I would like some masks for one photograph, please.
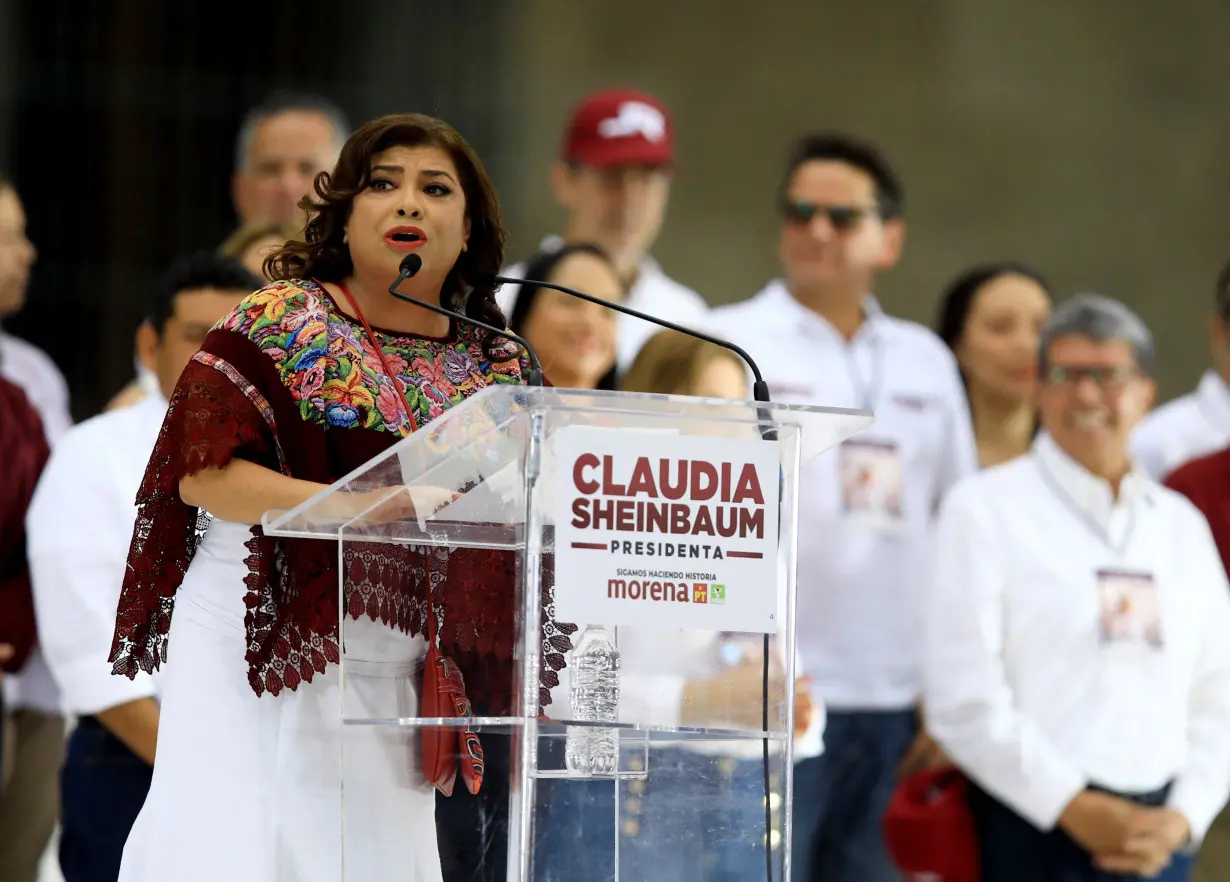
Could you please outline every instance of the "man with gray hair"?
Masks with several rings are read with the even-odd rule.
[[[231,185],[233,205],[242,227],[275,224],[292,224],[301,228],[307,219],[298,204],[306,196],[312,194],[315,177],[322,171],[331,171],[350,132],[349,122],[340,109],[325,98],[307,94],[282,91],[272,93],[245,114],[236,139],[235,168]],[[138,354],[133,354],[137,376],[109,401],[105,409],[109,411],[133,405],[158,389],[157,379]]]
[[[1041,337],[1038,406],[1043,430],[1029,455],[966,478],[945,499],[937,531],[937,566],[927,605],[925,671],[926,728],[972,783],[971,807],[979,821],[982,878],[1005,882],[1046,879],[1092,881],[1143,875],[1176,882],[1189,879],[1192,853],[1230,793],[1230,589],[1206,521],[1187,500],[1134,469],[1127,439],[1155,398],[1153,338],[1138,316],[1115,300],[1084,294],[1058,307]]]
[[[278,91],[249,111],[242,122],[236,144],[235,171],[232,181],[233,203],[241,224],[302,222],[304,216],[297,203],[312,192],[314,179],[319,172],[332,170],[342,146],[350,133],[349,123],[340,109],[326,99],[310,95]]]

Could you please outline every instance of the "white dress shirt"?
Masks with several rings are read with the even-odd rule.
[[[53,445],[72,425],[67,384],[62,374],[48,355],[33,344],[0,330],[0,375],[22,388],[40,417],[49,443]]]
[[[1195,390],[1160,407],[1148,416],[1135,431],[1132,441],[1133,456],[1141,469],[1154,480],[1161,481],[1181,465],[1230,445],[1230,389],[1217,373],[1210,370],[1204,374]]]
[[[875,422],[856,436],[867,450],[896,450],[888,461],[894,504],[882,504],[879,519],[864,517],[844,505],[842,466],[850,448],[827,451],[803,468],[800,481],[796,617],[799,660],[829,710],[903,710],[914,704],[921,694],[921,601],[930,577],[933,517],[940,499],[958,478],[975,471],[977,463],[966,399],[952,354],[934,334],[917,324],[884,315],[872,297],[865,298],[866,321],[849,342],[830,323],[795,300],[778,280],[747,301],[712,311],[708,327],[713,333],[744,346],[759,364],[775,401],[873,410]]]
[[[688,327],[699,328],[709,308],[702,295],[668,277],[653,257],[646,256],[641,263],[636,281],[626,295],[622,305]],[[618,319],[617,342],[617,369],[621,372],[628,370],[642,347],[649,338],[662,329],[658,326],[637,318],[621,314]],[[515,302],[517,289],[501,289],[497,291],[497,300],[506,315],[510,315]],[[519,262],[501,270],[501,275],[512,277],[523,277],[527,266],[525,262]],[[547,236],[540,244],[540,251],[554,250],[564,243],[559,236]]]
[[[1043,434],[1030,454],[961,482],[945,502],[939,526],[936,574],[927,604],[926,720],[928,729],[952,759],[983,788],[1042,830],[1053,828],[1066,805],[1090,782],[1123,793],[1149,793],[1174,780],[1169,804],[1185,816],[1198,840],[1226,801],[1230,781],[1230,589],[1205,519],[1186,499],[1135,472],[1123,480],[1117,501],[1108,483],[1092,476]],[[1152,576],[1152,588],[1132,601],[1137,626],[1111,614],[1118,604],[1103,575],[1107,570]]]
[[[0,375],[22,388],[40,417],[47,440],[53,448],[72,424],[67,383],[51,358],[39,348],[0,329]],[[6,705],[10,708],[28,708],[47,714],[59,714],[60,697],[40,646],[36,645],[19,673],[4,677],[3,686]]]
[[[132,406],[97,416],[71,429],[55,449],[39,483],[27,518],[28,550],[40,638],[44,654],[62,693],[64,712],[77,715],[92,714],[157,693],[156,678],[142,673],[133,680],[112,675],[110,654],[118,604],[136,515],[136,496],[168,405],[159,391]]]

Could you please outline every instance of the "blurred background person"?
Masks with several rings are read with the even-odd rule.
[[[312,193],[314,180],[320,172],[332,169],[342,146],[350,133],[350,123],[337,105],[319,96],[280,90],[272,94],[248,112],[241,125],[235,145],[235,170],[232,180],[232,196],[235,212],[241,224],[276,222],[301,226],[306,221],[299,202]]]
[[[720,336],[745,346],[759,364],[775,400],[875,411],[876,424],[808,464],[801,477],[799,524],[798,585],[798,654],[828,712],[823,757],[800,760],[795,769],[795,858],[792,877],[797,881],[876,882],[898,878],[880,831],[898,768],[919,733],[921,591],[930,565],[932,517],[947,488],[975,467],[975,454],[966,401],[952,353],[927,328],[885,315],[873,294],[878,277],[896,264],[905,242],[904,189],[897,172],[875,147],[841,133],[816,133],[795,141],[776,192],[781,218],[779,256],[786,278],[773,280],[749,301],[713,311],[711,326]],[[864,474],[871,484],[865,496],[845,492],[839,475]]]
[[[1204,515],[1208,523],[1224,568],[1230,573],[1230,446],[1214,453],[1189,461],[1169,474],[1164,482],[1166,486],[1186,496]],[[1223,810],[1210,827],[1201,846],[1193,872],[1195,882],[1223,882],[1230,866],[1230,811]]]
[[[1133,439],[1133,452],[1142,469],[1156,480],[1160,480],[1182,464],[1220,449],[1230,443],[1230,261],[1218,275],[1215,291],[1214,310],[1207,320],[1207,331],[1213,367],[1205,371],[1196,389],[1158,408],[1142,422]]]
[[[265,275],[264,264],[268,257],[279,249],[288,241],[301,238],[303,234],[302,228],[289,223],[275,222],[257,222],[240,225],[218,248],[219,254],[237,260],[256,278],[264,284],[270,281]]]
[[[509,329],[525,338],[537,352],[547,377],[554,386],[580,389],[615,388],[616,353],[622,327],[614,310],[550,289],[523,282],[518,289],[508,322]],[[565,286],[613,303],[622,303],[625,298],[625,290],[612,259],[598,246],[587,243],[573,243],[541,253],[528,262],[526,277]]]
[[[60,696],[36,640],[11,661],[3,685],[7,721],[5,785],[0,793],[0,879],[33,882],[40,857],[55,828],[58,811],[56,776],[64,752],[64,720],[60,710]],[[0,418],[33,422],[37,413],[37,426],[11,427],[11,431],[35,433],[53,445],[72,423],[67,384],[58,369],[44,351],[0,329],[0,376],[21,390],[28,406],[16,405]],[[0,323],[22,309],[37,251],[27,236],[25,212],[15,186],[0,174]],[[8,459],[0,459],[0,473],[9,470]],[[12,502],[23,506],[28,499],[17,495]],[[21,478],[19,461],[12,466],[20,471],[13,480]]]
[[[21,387],[0,375],[0,590],[0,684],[7,685],[14,672],[22,670],[35,650],[37,635],[27,555],[25,520],[27,509],[50,449],[38,414]],[[56,823],[55,774],[62,754],[63,724],[58,714],[43,715],[24,706],[10,707],[6,696],[0,706],[0,878],[17,882],[36,882],[40,860]]]
[[[795,141],[778,185],[779,257],[785,273],[747,301],[713,311],[710,326],[719,336],[744,346],[759,364],[775,401],[871,410],[875,424],[807,465],[800,476],[798,578],[797,601],[797,653],[827,711],[824,754],[795,764],[793,879],[797,882],[887,882],[897,879],[880,827],[895,785],[896,771],[913,743],[920,754],[932,749],[917,723],[921,691],[921,605],[933,549],[933,520],[936,507],[950,486],[977,466],[965,395],[953,355],[929,329],[885,314],[873,293],[880,275],[896,266],[905,241],[904,188],[895,169],[874,146],[842,133],[815,133]],[[843,492],[842,475],[865,475],[864,493]]]
[[[37,347],[5,331],[2,326],[4,321],[15,316],[25,304],[32,270],[37,258],[37,250],[28,237],[26,216],[21,199],[13,183],[0,171],[0,373],[23,390],[40,416],[44,429],[52,443],[73,424],[69,408],[69,390],[64,377],[51,359]]]
[[[318,173],[332,169],[343,143],[350,134],[350,125],[344,113],[332,102],[318,95],[288,91],[276,91],[248,111],[241,123],[235,142],[235,164],[231,182],[232,203],[242,231],[261,227],[300,230],[306,219],[298,203],[312,193],[313,183]],[[139,352],[134,355],[137,377],[107,403],[107,411],[135,403],[158,388],[157,375],[146,365]],[[233,236],[223,243],[233,249],[242,243],[254,261],[257,242],[236,243]],[[259,278],[264,278],[263,270],[254,273]],[[292,237],[284,236],[278,245]]]
[[[547,236],[540,245],[540,251],[549,251],[564,243],[595,243],[611,257],[627,292],[624,305],[669,321],[690,326],[699,324],[708,308],[701,295],[668,277],[650,253],[659,235],[666,212],[674,172],[676,132],[665,106],[654,96],[633,89],[617,88],[591,93],[573,108],[564,137],[559,161],[551,169],[551,186],[556,201],[567,213],[563,236]],[[658,326],[630,316],[620,315],[617,367],[627,369],[644,341],[658,330]],[[514,312],[515,291],[503,290],[499,298],[506,315]],[[502,271],[502,275],[526,277],[526,266],[521,262]]]
[[[1153,339],[1141,319],[1117,301],[1085,294],[1061,304],[1045,328],[1040,348],[1039,409],[1043,430],[1029,455],[971,477],[957,486],[945,501],[939,525],[936,572],[926,603],[926,720],[930,733],[977,787],[972,801],[980,838],[982,878],[1002,882],[1146,877],[1181,882],[1190,876],[1189,842],[1197,845],[1230,793],[1230,589],[1205,519],[1185,498],[1154,483],[1133,465],[1127,442],[1155,396]]]
[[[748,399],[751,393],[746,367],[740,358],[729,350],[703,340],[664,328],[649,338],[620,382],[621,391],[682,395],[711,398]]]
[[[133,406],[95,417],[72,428],[59,443],[41,478],[27,517],[30,570],[42,647],[63,697],[63,710],[77,718],[60,775],[61,815],[59,862],[65,882],[116,882],[125,841],[149,790],[159,719],[157,680],[144,672],[132,680],[114,676],[109,662],[116,615],[136,514],[135,501],[177,380],[213,326],[261,283],[237,261],[206,251],[177,261],[160,281],[141,331],[141,346],[159,380],[159,390]]]
[[[1012,261],[977,266],[961,274],[947,289],[940,304],[936,332],[955,354],[968,399],[980,464],[987,468],[1029,452],[1037,427],[1035,396],[1039,334],[1052,308],[1049,287],[1041,275],[1030,267]]]

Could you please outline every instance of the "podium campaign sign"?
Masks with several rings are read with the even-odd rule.
[[[553,439],[557,477],[554,489],[556,616],[562,621],[659,628],[769,633],[777,631],[778,527],[780,487],[778,442],[749,438],[713,437],[576,426],[560,430]]]

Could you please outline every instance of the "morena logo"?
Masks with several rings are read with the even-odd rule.
[[[660,580],[608,579],[607,598],[613,600],[720,605],[725,603],[727,587],[723,584],[693,583]]]

